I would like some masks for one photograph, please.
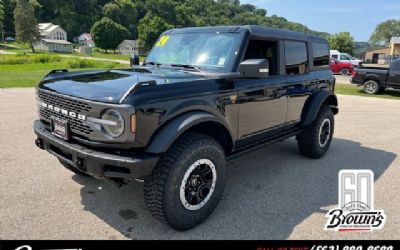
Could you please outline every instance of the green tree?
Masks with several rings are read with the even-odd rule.
[[[68,40],[72,42],[74,38],[84,33],[89,32],[94,23],[102,18],[101,11],[102,6],[98,5],[96,0],[34,0],[38,3],[35,6],[35,11],[38,18],[39,22],[51,22],[60,26],[68,32]]]
[[[91,29],[91,33],[95,42],[97,47],[107,50],[106,51],[110,49],[115,51],[115,50],[121,42],[129,37],[130,35],[129,31],[126,28],[110,19],[111,18],[104,17],[99,21],[95,23]]]
[[[139,35],[138,40],[139,38],[139,46],[141,51],[145,52],[149,51],[160,35],[163,32],[174,27],[173,25],[169,24],[162,18],[158,16],[153,16],[153,15],[149,13],[141,20],[138,27]]]
[[[331,49],[340,51],[341,52],[352,54],[354,53],[355,43],[353,38],[350,34],[349,32],[340,32],[330,36],[328,39]]]
[[[34,9],[32,5],[26,0],[16,0],[16,7],[14,11],[14,15],[16,34],[17,41],[30,43],[29,44],[33,53],[35,53],[34,45],[32,44],[40,38],[40,34],[38,29],[37,20],[34,14]]]
[[[6,37],[8,36],[15,37],[15,32],[14,17],[15,1],[13,0],[2,0],[4,8],[4,23],[3,21],[4,27],[3,25],[4,31],[4,36]]]
[[[138,21],[137,19],[138,15],[136,7],[134,3],[130,0],[115,0],[109,3],[104,6],[102,10],[105,17],[109,17],[111,19],[115,22],[118,23],[127,28],[134,38],[138,37],[137,36],[137,25]]]
[[[395,36],[400,36],[400,20],[391,19],[383,22],[376,26],[375,31],[374,31],[370,38],[370,42],[374,44],[378,44],[384,41],[387,45],[389,43],[391,38]]]
[[[4,9],[4,5],[3,0],[0,0],[0,41],[4,42],[4,16],[5,14]]]

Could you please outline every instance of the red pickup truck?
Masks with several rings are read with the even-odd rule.
[[[352,73],[354,69],[354,67],[352,63],[348,62],[341,62],[335,59],[331,58],[330,64],[330,68],[333,73],[336,74],[348,75]]]

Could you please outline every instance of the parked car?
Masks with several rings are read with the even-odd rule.
[[[330,68],[333,73],[336,74],[348,75],[352,73],[354,69],[354,67],[352,63],[348,62],[341,62],[335,59],[331,59],[330,64]]]
[[[400,60],[396,60],[391,63],[389,68],[377,67],[365,67],[356,69],[353,73],[351,83],[359,85],[363,85],[364,92],[371,95],[379,93],[382,90],[389,88],[400,89]]]
[[[133,69],[76,72],[52,71],[40,83],[37,88],[39,119],[34,122],[34,130],[37,136],[36,145],[57,157],[63,166],[79,175],[87,175],[120,185],[136,179],[144,180],[144,197],[146,206],[155,217],[179,230],[190,229],[204,221],[214,210],[222,196],[226,175],[226,159],[231,159],[262,146],[296,136],[300,153],[309,158],[318,159],[325,155],[330,146],[334,130],[334,115],[338,113],[338,103],[334,90],[334,78],[329,68],[329,46],[326,40],[317,36],[292,31],[271,29],[258,26],[228,26],[173,29],[163,33],[150,52],[142,67],[135,58]]]
[[[353,57],[347,53],[342,53],[336,50],[330,50],[330,54],[331,58],[335,59],[341,62],[348,62],[352,63],[354,67],[361,67],[362,65],[362,61]]]

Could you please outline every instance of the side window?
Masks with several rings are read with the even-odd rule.
[[[400,73],[400,61],[395,61],[393,62],[392,63],[392,64],[390,68],[390,71]]]
[[[330,61],[329,52],[329,47],[327,43],[319,43],[315,42],[312,44],[313,50],[313,56],[314,66],[317,67],[321,66],[325,66],[329,65],[329,59]]]
[[[350,59],[347,55],[343,54],[340,55],[340,60],[350,60]]]
[[[307,47],[305,42],[289,41],[285,41],[285,47],[286,69],[286,74],[291,75],[301,74],[305,74],[306,73],[308,69],[307,56]]]
[[[338,59],[338,55],[332,55],[332,59],[333,58],[337,60]]]
[[[269,63],[269,75],[277,75],[278,73],[278,43],[274,41],[262,40],[250,40],[245,54],[244,60],[251,59],[267,59]]]

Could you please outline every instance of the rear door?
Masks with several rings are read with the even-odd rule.
[[[398,61],[393,61],[391,65],[388,73],[387,82],[388,87],[399,88],[400,88],[400,60],[396,60]]]
[[[287,124],[294,123],[300,121],[302,112],[305,102],[310,94],[308,90],[308,85],[310,84],[309,77],[309,65],[307,49],[307,43],[303,41],[285,41],[285,50],[286,72],[286,94],[288,97],[288,103],[286,121]],[[329,58],[328,61],[329,64]]]

